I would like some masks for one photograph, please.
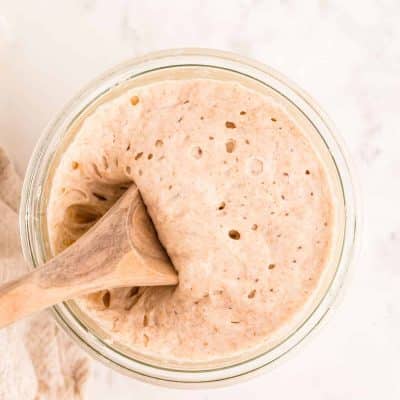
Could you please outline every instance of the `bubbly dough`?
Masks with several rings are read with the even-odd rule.
[[[183,361],[205,361],[234,354],[254,347],[265,341],[299,312],[315,288],[326,264],[333,236],[333,203],[329,180],[323,164],[306,137],[284,109],[271,98],[252,91],[237,83],[202,79],[166,81],[128,90],[118,97],[100,106],[85,121],[63,155],[53,178],[48,209],[49,232],[54,252],[58,252],[73,242],[103,214],[133,181],[137,184],[161,240],[179,274],[179,285],[175,288],[120,288],[79,298],[79,305],[113,337],[139,353]]]

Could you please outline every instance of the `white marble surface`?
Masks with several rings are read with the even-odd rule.
[[[341,305],[317,335],[289,360],[261,377],[227,388],[191,392],[154,387],[122,376],[98,364],[94,365],[94,376],[88,387],[89,399],[241,399],[245,398],[320,399],[400,399],[399,361],[400,357],[400,158],[399,154],[400,142],[400,2],[396,0],[313,0],[305,1],[283,0],[175,0],[165,1],[91,0],[56,1],[0,0],[0,139],[23,174],[33,147],[46,123],[80,87],[107,68],[127,58],[158,49],[187,46],[211,47],[234,51],[262,61],[281,71],[309,92],[331,116],[343,135],[358,171],[364,206],[364,230],[362,251]]]

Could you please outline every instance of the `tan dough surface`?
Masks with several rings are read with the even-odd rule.
[[[261,344],[298,313],[314,289],[325,266],[332,240],[333,208],[329,182],[322,163],[301,131],[271,98],[257,94],[236,83],[200,80],[165,81],[127,91],[115,99],[99,107],[85,122],[63,155],[54,177],[48,209],[49,232],[54,250],[59,251],[76,239],[101,215],[105,212],[132,181],[137,184],[162,242],[179,273],[178,288],[117,289],[88,296],[79,300],[81,307],[117,340],[142,353],[180,360],[200,361],[233,354]]]

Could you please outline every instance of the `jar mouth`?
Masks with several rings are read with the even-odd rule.
[[[96,358],[126,374],[156,383],[201,385],[218,382],[228,382],[233,379],[255,373],[281,359],[312,332],[331,308],[344,281],[345,276],[357,246],[358,224],[356,197],[347,157],[336,132],[331,123],[310,97],[277,72],[261,64],[231,53],[205,49],[174,49],[150,54],[128,61],[107,72],[87,86],[71,100],[45,130],[36,147],[29,163],[23,187],[20,214],[20,231],[24,256],[30,265],[37,266],[44,262],[49,251],[46,241],[45,216],[45,199],[49,191],[46,185],[53,164],[60,153],[60,148],[72,126],[85,116],[112,91],[125,90],[127,84],[140,82],[155,76],[175,71],[179,74],[192,68],[201,69],[206,75],[215,69],[224,74],[232,74],[275,91],[292,104],[317,131],[331,158],[337,174],[343,201],[343,232],[340,249],[337,255],[337,263],[323,294],[313,306],[312,311],[281,341],[272,345],[265,351],[258,350],[210,368],[206,364],[195,367],[166,364],[128,355],[124,350],[93,332],[82,319],[77,317],[75,302],[66,302],[53,307],[53,313],[61,326],[71,337]]]

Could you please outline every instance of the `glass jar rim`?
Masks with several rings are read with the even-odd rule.
[[[38,218],[43,190],[43,179],[46,175],[56,148],[68,127],[87,106],[105,93],[121,83],[138,76],[158,69],[185,66],[212,67],[230,70],[268,85],[283,95],[301,111],[313,124],[324,141],[332,156],[341,182],[345,205],[345,222],[342,252],[335,274],[327,290],[319,304],[303,323],[290,335],[280,343],[266,352],[246,361],[230,366],[207,370],[190,371],[165,368],[151,365],[131,358],[119,352],[91,333],[73,314],[64,302],[52,308],[55,318],[70,336],[97,359],[121,372],[155,383],[172,384],[176,386],[189,384],[193,386],[228,382],[260,371],[280,359],[311,333],[331,308],[344,281],[345,276],[357,246],[359,218],[355,190],[348,157],[333,124],[309,96],[277,71],[260,63],[232,53],[208,49],[185,48],[160,51],[130,60],[111,69],[82,89],[62,110],[46,128],[37,144],[29,163],[22,191],[20,214],[20,229],[23,253],[30,265],[40,265],[44,260],[38,232]]]

